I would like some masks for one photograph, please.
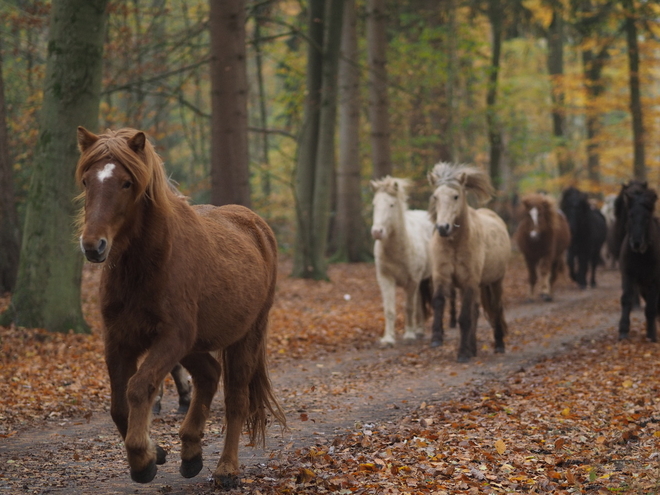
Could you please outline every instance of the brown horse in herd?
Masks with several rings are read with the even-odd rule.
[[[521,218],[514,236],[516,242],[525,259],[529,276],[530,298],[534,298],[534,293],[536,284],[540,277],[540,296],[545,301],[552,301],[552,291],[554,283],[564,267],[564,254],[570,244],[571,236],[570,230],[566,217],[557,207],[555,201],[547,195],[533,193],[524,196],[521,201]]]
[[[236,483],[239,469],[238,446],[244,424],[253,442],[264,441],[268,410],[283,426],[286,420],[273,394],[266,364],[266,336],[269,312],[273,303],[277,272],[277,248],[274,234],[264,220],[247,208],[235,205],[219,207],[205,205],[192,207],[169,187],[162,162],[143,132],[128,128],[97,135],[79,127],[78,142],[81,153],[75,176],[83,188],[84,207],[80,218],[80,246],[89,262],[106,263],[101,278],[100,299],[104,324],[105,356],[111,384],[111,415],[124,441],[133,481],[150,483],[167,454],[149,438],[151,408],[162,380],[179,362],[189,371],[193,382],[193,399],[179,432],[181,443],[180,473],[185,477],[195,477],[203,468],[201,439],[214,395],[222,375],[225,401],[226,433],[224,448],[213,476],[217,486],[230,487]]]

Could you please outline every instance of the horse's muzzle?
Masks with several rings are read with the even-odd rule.
[[[101,263],[105,261],[109,252],[107,239],[103,238],[99,239],[93,246],[88,246],[84,243],[81,237],[80,245],[83,252],[87,260],[94,263]]]
[[[451,233],[451,228],[449,224],[446,224],[442,225],[436,225],[436,229],[441,237],[448,237]]]
[[[631,240],[630,242],[630,246],[631,250],[635,253],[644,254],[648,248],[648,244],[646,242],[642,241],[635,241]]]

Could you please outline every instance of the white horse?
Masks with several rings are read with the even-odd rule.
[[[399,286],[404,288],[406,295],[404,340],[413,340],[424,335],[424,324],[428,315],[424,304],[422,291],[426,288],[427,294],[430,300],[430,284],[431,268],[429,254],[429,244],[433,231],[433,226],[425,210],[408,210],[407,197],[408,180],[388,176],[380,180],[370,182],[374,192],[372,236],[375,240],[374,249],[378,283],[382,294],[385,318],[385,330],[380,342],[384,345],[391,345],[395,343],[395,287]]]

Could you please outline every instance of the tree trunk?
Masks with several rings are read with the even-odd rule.
[[[365,261],[368,251],[367,245],[366,230],[362,215],[361,183],[359,145],[360,95],[360,73],[358,63],[358,47],[357,20],[355,0],[346,0],[341,45],[341,57],[339,63],[339,153],[337,180],[337,215],[335,239],[338,259],[344,259],[350,262]]]
[[[89,330],[82,317],[80,297],[81,268],[83,259],[74,240],[72,228],[75,208],[72,200],[76,193],[74,173],[79,154],[77,149],[76,130],[80,124],[91,130],[97,127],[102,73],[103,45],[105,34],[107,0],[54,0],[52,7],[43,103],[40,120],[40,131],[35,153],[34,168],[27,200],[26,215],[20,259],[18,279],[10,310],[16,325],[45,328],[51,331],[66,331],[85,332]]]
[[[9,144],[7,126],[7,116],[5,100],[4,81],[2,66],[2,51],[0,42],[0,294],[11,291],[15,288],[18,269],[20,246],[20,236],[19,223],[14,190],[14,182],[12,164],[9,152]]]
[[[295,184],[296,216],[297,220],[296,241],[292,276],[302,278],[312,278],[313,271],[312,258],[312,214],[314,191],[314,179],[319,131],[320,109],[322,78],[324,23],[324,0],[309,0],[309,19],[307,73],[307,90],[305,100],[303,123],[298,145]]]
[[[211,127],[211,203],[215,205],[236,204],[251,207],[247,131],[248,127],[245,28],[245,0],[210,0],[209,28],[211,37],[211,102],[212,110]]]
[[[327,0],[326,5],[326,24],[324,34],[321,104],[319,126],[318,146],[316,158],[312,224],[313,228],[312,239],[312,253],[313,279],[327,279],[327,269],[326,254],[329,228],[331,197],[333,181],[335,170],[335,136],[337,124],[337,80],[344,6],[345,0]]]
[[[587,159],[587,172],[588,178],[594,185],[600,183],[599,150],[600,120],[600,116],[598,110],[597,99],[602,93],[604,89],[603,82],[601,77],[605,59],[607,56],[607,49],[603,48],[597,55],[590,49],[583,50],[582,55],[585,74],[586,105]]]
[[[553,4],[553,19],[549,27],[548,36],[548,48],[547,67],[551,82],[551,89],[553,133],[555,144],[556,156],[559,175],[563,176],[569,174],[573,171],[574,165],[570,153],[566,125],[565,104],[563,46],[564,42],[564,23],[560,4]]]
[[[261,190],[267,201],[271,191],[271,185],[269,155],[269,136],[267,130],[268,126],[266,97],[263,74],[263,64],[261,46],[261,15],[264,10],[263,5],[255,6],[254,29],[255,63],[256,67],[259,105],[259,114],[261,131],[261,144],[262,148],[261,159]]]
[[[391,160],[389,116],[387,62],[386,52],[387,46],[385,0],[367,0],[367,37],[369,80],[369,113],[371,124],[371,138],[373,169],[373,177],[378,179],[391,174],[393,169]]]
[[[634,154],[633,175],[635,179],[642,180],[646,180],[645,150],[644,145],[645,140],[640,90],[639,57],[636,22],[636,15],[633,0],[622,0],[623,7],[626,11],[626,18],[625,25],[628,49],[629,71],[630,105],[632,120],[632,125],[634,149]]]
[[[502,139],[496,105],[502,40],[503,24],[503,19],[502,6],[499,0],[489,0],[488,12],[492,30],[492,50],[491,65],[487,93],[487,118],[488,132],[490,147],[490,175],[492,183],[496,190],[501,190],[503,185],[501,165],[502,149]]]

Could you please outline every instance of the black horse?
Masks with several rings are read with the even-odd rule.
[[[619,327],[619,339],[628,339],[630,325],[630,314],[638,290],[645,302],[646,332],[647,338],[653,342],[657,342],[656,327],[656,319],[658,315],[660,299],[660,221],[654,217],[654,212],[657,195],[653,189],[649,189],[645,183],[632,183],[622,188],[622,207],[621,218],[625,218],[625,233],[620,248],[619,262],[622,281],[622,290],[621,303],[622,311]]]
[[[571,279],[584,289],[587,285],[587,272],[590,265],[591,268],[590,286],[595,288],[596,284],[595,274],[597,266],[603,262],[600,253],[607,235],[606,221],[601,212],[589,204],[587,194],[573,187],[570,187],[563,192],[560,207],[567,218],[571,232],[571,243],[567,252],[567,262]],[[577,271],[574,265],[577,257]]]

